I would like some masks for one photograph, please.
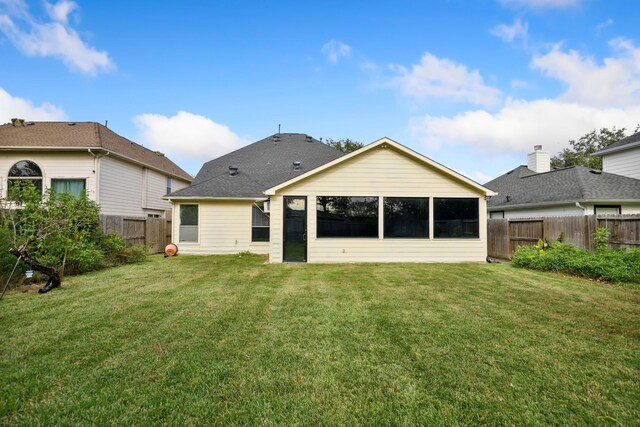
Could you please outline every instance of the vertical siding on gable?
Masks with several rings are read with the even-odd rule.
[[[179,247],[180,253],[189,254],[232,254],[247,251],[264,254],[268,253],[270,244],[262,242],[251,243],[252,201],[222,201],[178,202],[176,200],[173,211],[173,240]],[[180,215],[180,203],[185,204],[199,204],[199,241],[195,243],[179,241]]]
[[[143,216],[142,204],[143,200],[143,167],[132,164],[118,159],[111,156],[100,157],[100,203],[102,213],[108,215],[139,216]]]
[[[3,152],[0,158],[0,196],[6,197],[8,174],[11,167],[20,160],[29,160],[34,162],[40,167],[43,174],[43,183],[45,187],[50,187],[51,183],[51,179],[86,179],[87,196],[92,200],[96,201],[96,180],[94,170],[94,158],[89,152],[59,152],[55,153],[39,152],[33,152]]]
[[[607,154],[603,156],[603,171],[606,172],[629,177],[633,178],[640,179],[640,147],[637,148],[615,153]]]
[[[467,261],[480,262],[485,260],[487,255],[486,230],[486,202],[483,195],[471,188],[391,149],[375,149],[293,185],[278,192],[278,197],[272,197],[271,227],[272,231],[270,262],[282,262],[282,195],[308,196],[307,239],[308,262],[456,262]],[[377,196],[381,204],[383,197],[470,197],[479,198],[479,215],[480,237],[475,239],[407,239],[361,238],[318,238],[316,234],[316,196]],[[429,228],[433,227],[432,214]]]

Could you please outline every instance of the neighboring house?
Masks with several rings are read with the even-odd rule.
[[[499,193],[488,201],[489,218],[514,218],[603,214],[629,214],[640,213],[640,180],[629,177],[587,168],[582,166],[575,166],[551,170],[549,153],[542,151],[541,146],[536,146],[534,152],[528,155],[528,166],[522,165],[485,184],[489,188]]]
[[[170,203],[163,199],[163,195],[185,187],[192,181],[192,177],[162,154],[152,151],[122,137],[101,124],[90,122],[26,122],[14,119],[13,123],[0,126],[0,196],[7,197],[9,188],[14,181],[29,179],[40,189],[51,187],[57,191],[78,195],[82,190],[86,190],[88,197],[100,204],[102,214],[140,217],[163,216],[171,207]]]
[[[640,179],[640,131],[630,136],[622,139],[593,154],[602,157],[603,165],[603,172],[606,172],[638,179]]]
[[[493,192],[469,179],[387,138],[383,138],[346,155],[305,134],[277,134],[204,164],[191,186],[167,196],[174,203],[173,232],[182,253],[215,254],[247,251],[268,254],[270,262],[297,261],[320,262],[423,262],[484,261],[487,255],[486,224],[486,200]]]

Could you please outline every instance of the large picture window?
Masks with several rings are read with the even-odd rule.
[[[52,189],[57,193],[67,193],[76,197],[80,197],[82,191],[86,189],[86,179],[51,179],[51,185]]]
[[[11,198],[11,187],[20,181],[30,181],[41,193],[43,188],[43,182],[42,171],[36,163],[28,160],[23,160],[16,163],[10,168],[8,176],[8,194]]]
[[[269,216],[264,212],[263,208],[255,204],[252,207],[252,242],[269,242]]]
[[[479,238],[479,198],[434,198],[434,238]]]
[[[317,237],[321,238],[326,237],[348,237],[352,238],[365,237],[378,237],[378,197],[372,197],[318,196],[317,199],[317,205],[316,209],[317,217]]]
[[[384,197],[384,238],[429,238],[429,198],[406,198]]]
[[[189,205],[185,204],[180,206],[180,216],[179,239],[180,242],[198,242],[198,205]]]

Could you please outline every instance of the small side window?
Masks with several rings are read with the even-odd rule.
[[[198,205],[180,205],[180,215],[179,238],[179,242],[198,242],[198,224],[199,218]]]

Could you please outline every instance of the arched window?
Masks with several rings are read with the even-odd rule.
[[[38,190],[42,191],[43,186],[42,183],[43,179],[41,170],[37,164],[28,160],[23,160],[14,164],[11,168],[8,175],[8,189],[10,190],[12,185],[16,182],[22,180],[30,180]]]

